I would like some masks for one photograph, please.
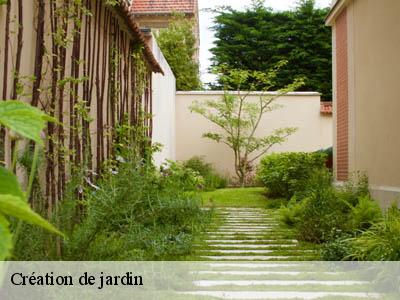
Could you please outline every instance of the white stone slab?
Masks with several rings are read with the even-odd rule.
[[[298,245],[294,244],[239,244],[241,245],[233,244],[217,244],[212,243],[214,244],[208,244],[208,247],[223,248],[223,247],[230,248],[241,248],[248,249],[255,248],[253,249],[262,248],[268,248],[277,247],[284,248],[295,247]]]
[[[297,292],[279,291],[275,292],[271,291],[272,292],[258,291],[260,292],[252,291],[197,291],[193,292],[185,292],[184,294],[190,295],[205,296],[215,297],[221,299],[242,299],[240,300],[272,299],[276,300],[281,299],[299,299],[310,300],[319,299],[325,297],[345,297],[368,298],[379,299],[382,295],[377,293],[357,292]]]
[[[259,261],[266,260],[264,261],[273,260],[284,259],[288,259],[291,257],[287,256],[264,256],[260,255],[248,256],[216,256],[212,255],[214,256],[200,256],[200,257],[212,260],[229,260],[246,261],[261,260]]]
[[[365,285],[372,284],[368,281],[356,281],[352,280],[342,281],[336,281],[306,280],[200,280],[192,282],[194,285],[200,287],[230,286],[306,286],[310,285],[333,286],[344,286]]]

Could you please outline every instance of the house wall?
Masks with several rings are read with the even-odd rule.
[[[358,0],[353,3],[354,15],[353,29],[354,33],[354,66],[355,80],[354,84],[355,92],[354,96],[356,117],[355,123],[356,131],[355,163],[354,170],[366,170],[370,180],[372,192],[379,196],[386,206],[392,201],[394,192],[400,193],[400,174],[399,169],[400,137],[399,133],[400,123],[399,113],[400,109],[400,100],[398,90],[398,86],[400,75],[400,19],[398,15],[400,8],[400,1],[383,0],[379,1],[369,0]]]
[[[394,200],[400,198],[400,176],[398,158],[400,151],[400,119],[398,113],[400,109],[400,102],[398,91],[398,81],[400,77],[400,19],[397,14],[400,9],[400,2],[389,0],[355,0],[353,1],[342,1],[347,7],[348,66],[349,130],[349,172],[364,171],[368,175],[372,194],[379,200],[383,207],[387,207]],[[333,30],[338,34],[338,17]],[[342,92],[336,84],[337,94]],[[341,60],[340,56],[336,53],[336,59]],[[340,48],[336,44],[336,51]],[[338,119],[338,128],[341,123]],[[333,76],[338,77],[339,73]],[[338,96],[334,99],[338,101]]]
[[[332,146],[332,115],[322,115],[320,112],[320,95],[317,93],[292,93],[278,99],[277,102],[282,108],[266,114],[262,119],[257,135],[262,136],[269,134],[272,130],[284,127],[297,127],[298,131],[288,138],[287,142],[281,145],[274,146],[270,152],[299,151],[313,151]],[[202,138],[202,134],[208,131],[219,131],[219,128],[214,125],[203,117],[195,113],[191,113],[189,107],[195,101],[204,102],[210,100],[215,100],[223,96],[223,92],[213,91],[207,92],[177,92],[176,103],[176,160],[185,160],[195,156],[204,156],[207,161],[214,164],[219,171],[230,176],[234,175],[233,158],[231,151],[227,146]],[[250,95],[250,101],[257,100],[257,92]]]
[[[164,75],[157,73],[153,73],[152,77],[153,121],[153,130],[152,139],[153,143],[158,143],[162,145],[161,151],[154,154],[154,163],[159,166],[167,159],[174,160],[175,158],[175,105],[176,83],[174,75],[157,44],[155,38],[152,38],[152,50],[164,72]]]
[[[150,14],[146,15],[139,14],[135,15],[135,20],[141,28],[145,28],[150,29],[156,34],[162,29],[167,28],[171,22],[172,14]],[[200,35],[198,10],[196,10],[194,14],[187,14],[186,17],[193,21],[193,33],[196,39],[195,49],[196,49],[194,57],[195,61],[199,62]]]

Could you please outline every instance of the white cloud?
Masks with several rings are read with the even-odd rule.
[[[200,18],[200,61],[201,77],[204,83],[214,81],[214,75],[207,73],[211,63],[210,60],[212,56],[209,49],[213,47],[214,35],[210,28],[212,25],[212,14],[203,10],[206,8],[215,8],[222,5],[229,6],[239,10],[246,8],[251,4],[251,0],[199,0]],[[275,10],[283,10],[292,9],[296,6],[297,0],[266,0],[265,4]],[[325,7],[330,6],[331,0],[316,0],[317,7]]]

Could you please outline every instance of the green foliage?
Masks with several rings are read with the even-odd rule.
[[[203,177],[204,181],[204,190],[209,191],[221,188],[225,188],[227,184],[227,179],[218,174],[210,163],[205,162],[204,158],[196,156],[184,162],[184,167],[188,168],[196,172]]]
[[[2,101],[0,104],[0,124],[3,125],[18,134],[24,137],[34,141],[40,145],[44,144],[41,138],[41,133],[45,126],[47,121],[55,122],[55,120],[44,113],[38,109],[27,104],[19,101],[9,100],[11,101]]]
[[[193,22],[185,18],[185,15],[176,14],[169,25],[167,29],[161,29],[156,38],[159,46],[172,70],[176,78],[176,86],[177,90],[197,90],[201,88],[201,84],[199,76],[199,65],[194,61],[194,57],[197,50],[196,47],[196,38],[193,32]]]
[[[204,179],[198,171],[188,168],[182,163],[173,161],[168,161],[161,167],[161,185],[166,188],[176,190],[191,191],[195,191],[201,189],[204,185]]]
[[[261,207],[266,208],[268,205],[268,201],[265,196],[265,189],[258,187],[250,187],[245,188],[230,188],[218,189],[214,191],[204,192],[201,194],[203,202],[203,206],[210,207]]]
[[[49,235],[31,226],[26,226],[18,242],[18,248],[17,259],[22,260],[54,260],[58,259],[71,260],[165,260],[174,259],[190,254],[195,236],[202,230],[204,224],[209,221],[210,213],[201,211],[200,202],[193,190],[194,186],[188,183],[175,183],[183,178],[182,174],[168,178],[150,165],[145,165],[138,163],[129,162],[118,165],[118,174],[105,176],[97,185],[96,190],[88,187],[84,194],[84,199],[78,201],[76,193],[68,193],[58,209],[57,219],[61,229],[68,233],[70,238],[62,243],[61,252],[63,256],[58,257],[54,242],[50,246],[50,250],[42,245],[48,244],[50,239]],[[27,245],[31,248],[28,254],[20,250]],[[78,213],[82,208],[86,212],[83,216]],[[77,191],[72,185],[68,190]],[[176,170],[174,164],[174,172],[181,172]]]
[[[0,195],[9,195],[14,196],[14,197],[23,199],[25,197],[19,184],[17,178],[12,172],[8,170],[3,167],[0,167]]]
[[[278,197],[282,196],[289,199],[297,192],[301,192],[305,190],[307,182],[311,175],[316,171],[324,168],[325,166],[326,155],[320,152],[314,153],[292,152],[290,153],[275,153],[267,156],[262,159],[257,173],[258,178],[268,190],[268,194],[271,196]]]
[[[357,230],[365,230],[369,228],[374,224],[379,223],[382,219],[382,212],[377,202],[372,199],[368,195],[358,197],[358,202],[355,206],[351,206],[351,211],[349,215],[349,228]]]
[[[383,221],[375,224],[368,230],[364,232],[358,237],[351,239],[351,245],[352,249],[350,257],[351,259],[373,261],[400,261],[400,210],[394,206],[387,212]]]
[[[332,242],[335,245],[344,244],[340,240],[342,236],[347,234],[354,235],[361,231],[368,229],[372,225],[381,220],[381,213],[378,205],[369,195],[363,186],[364,182],[360,182],[360,187],[353,183],[348,185],[354,187],[352,192],[346,187],[339,189],[335,189],[331,183],[331,174],[326,170],[322,169],[313,173],[305,185],[305,189],[292,198],[287,207],[281,208],[280,212],[282,221],[289,226],[297,228],[298,232],[298,237],[300,240],[318,243]],[[326,255],[334,255],[328,253]]]
[[[286,206],[281,207],[279,211],[280,216],[280,220],[281,222],[289,227],[294,227],[297,225],[301,222],[301,216],[305,206],[307,205],[307,201],[303,201],[297,202],[295,198],[292,198]]]
[[[216,142],[225,144],[233,151],[235,160],[234,162],[235,170],[239,184],[243,186],[248,182],[253,170],[253,162],[266,153],[274,145],[283,143],[297,129],[292,127],[275,129],[269,136],[257,137],[256,133],[263,115],[278,108],[275,102],[276,99],[295,89],[302,84],[302,79],[297,79],[276,94],[269,94],[267,93],[275,77],[281,66],[286,63],[282,62],[267,72],[260,72],[237,69],[223,69],[226,73],[221,75],[221,79],[224,83],[225,90],[229,90],[232,87],[237,87],[237,93],[233,93],[225,92],[221,99],[204,102],[195,102],[190,106],[191,111],[199,114],[220,128],[219,132],[206,132],[202,136]],[[246,93],[240,90],[249,78],[253,78],[257,84],[252,85]],[[250,91],[260,90],[256,100],[252,101],[248,98]]]
[[[62,233],[36,213],[29,207],[27,200],[30,197],[32,185],[37,163],[39,147],[35,147],[35,154],[31,165],[27,192],[23,193],[16,176],[10,171],[0,166],[0,245],[0,262],[10,256],[13,245],[13,238],[7,217],[12,217],[19,220],[19,224],[23,221],[42,227],[49,231],[62,235]],[[47,121],[54,121],[54,119],[49,117],[38,109],[19,101],[0,101],[0,124],[11,130],[16,134],[29,139],[40,145],[43,143],[40,135],[45,126]],[[14,235],[18,236],[19,225]],[[14,150],[14,157],[16,157],[16,150]]]
[[[350,255],[352,250],[350,242],[351,234],[346,233],[338,236],[338,237],[331,241],[323,245],[321,251],[321,256],[323,260],[328,261],[338,261],[347,260]]]
[[[300,221],[296,226],[298,230],[299,239],[306,241],[319,243],[329,241],[339,232],[343,231],[346,223],[346,206],[343,202],[337,195],[335,190],[331,185],[331,175],[327,172],[318,172],[311,177],[307,190],[306,197],[301,201],[305,202],[300,215]]]
[[[17,219],[25,221],[32,224],[40,226],[52,232],[62,235],[56,228],[46,221],[40,216],[31,210],[27,202],[23,202],[21,198],[10,195],[0,194],[0,214],[17,218]]]
[[[253,6],[242,12],[229,8],[224,8],[217,11],[214,28],[216,37],[215,47],[212,49],[214,66],[226,66],[230,68],[254,70],[263,72],[268,70],[280,61],[285,60],[289,62],[277,76],[271,89],[280,89],[289,84],[299,76],[306,77],[305,84],[296,88],[296,90],[307,91],[317,91],[322,93],[322,99],[332,100],[331,53],[331,29],[325,26],[324,21],[329,9],[316,9],[312,0],[300,1],[298,8],[293,11],[274,11],[264,7],[262,1],[255,1]],[[245,89],[256,82],[250,77],[240,88]],[[220,77],[219,86],[213,87],[218,89],[224,85]]]

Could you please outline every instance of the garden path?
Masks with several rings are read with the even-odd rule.
[[[203,241],[196,246],[196,255],[195,259],[205,261],[200,270],[195,272],[194,289],[184,294],[198,297],[202,299],[319,299],[323,298],[336,299],[352,299],[379,298],[380,295],[369,292],[369,282],[363,282],[342,274],[333,274],[314,269],[312,273],[306,270],[311,268],[299,261],[318,260],[317,251],[306,245],[299,243],[295,238],[295,233],[281,226],[278,220],[277,210],[266,209],[259,207],[250,208],[242,207],[223,207],[215,209],[215,221],[207,228]]]

